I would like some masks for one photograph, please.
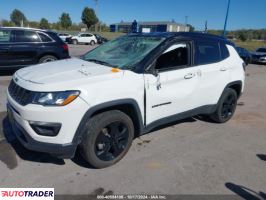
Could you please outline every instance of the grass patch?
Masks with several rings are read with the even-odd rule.
[[[260,47],[265,47],[266,45],[266,41],[244,41],[246,42],[238,41],[234,41],[234,43],[238,46],[242,47],[250,51],[253,51]]]

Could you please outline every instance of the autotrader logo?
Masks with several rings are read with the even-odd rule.
[[[54,200],[54,188],[0,188],[0,200],[37,200],[35,199],[42,200]]]

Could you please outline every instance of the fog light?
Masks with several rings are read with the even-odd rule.
[[[38,122],[30,122],[30,125],[33,130],[39,135],[46,136],[54,136],[58,135],[59,132],[61,128],[61,124],[59,123],[54,123]]]

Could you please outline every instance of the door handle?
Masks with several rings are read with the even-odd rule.
[[[184,78],[186,79],[190,79],[194,77],[195,77],[195,73],[189,73],[185,75]]]
[[[226,67],[222,67],[221,66],[220,71],[227,71],[229,69]]]

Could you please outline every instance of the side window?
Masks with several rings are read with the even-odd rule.
[[[92,37],[94,35],[88,34],[87,33],[87,37]]]
[[[223,60],[224,59],[225,59],[229,57],[230,55],[228,50],[225,44],[224,43],[220,43],[221,56]],[[244,52],[242,48],[240,52],[242,53],[246,53],[245,50]]]
[[[32,31],[16,30],[15,33],[15,42],[23,43],[24,42],[40,42],[40,40],[37,34],[33,31]]]
[[[9,42],[11,37],[10,31],[8,30],[0,30],[0,43],[7,42]]]
[[[38,34],[41,39],[42,42],[52,42],[52,39],[50,37],[43,33],[39,32]]]
[[[80,37],[87,37],[87,34],[81,34]]]
[[[159,70],[160,71],[166,70],[174,68],[181,68],[190,64],[189,61],[189,45],[185,43],[177,43],[179,44],[175,44],[170,47],[157,59],[155,68]]]
[[[221,59],[219,44],[218,42],[208,41],[198,41],[196,44],[196,59],[195,63],[198,65],[210,64],[211,63],[219,62]]]

